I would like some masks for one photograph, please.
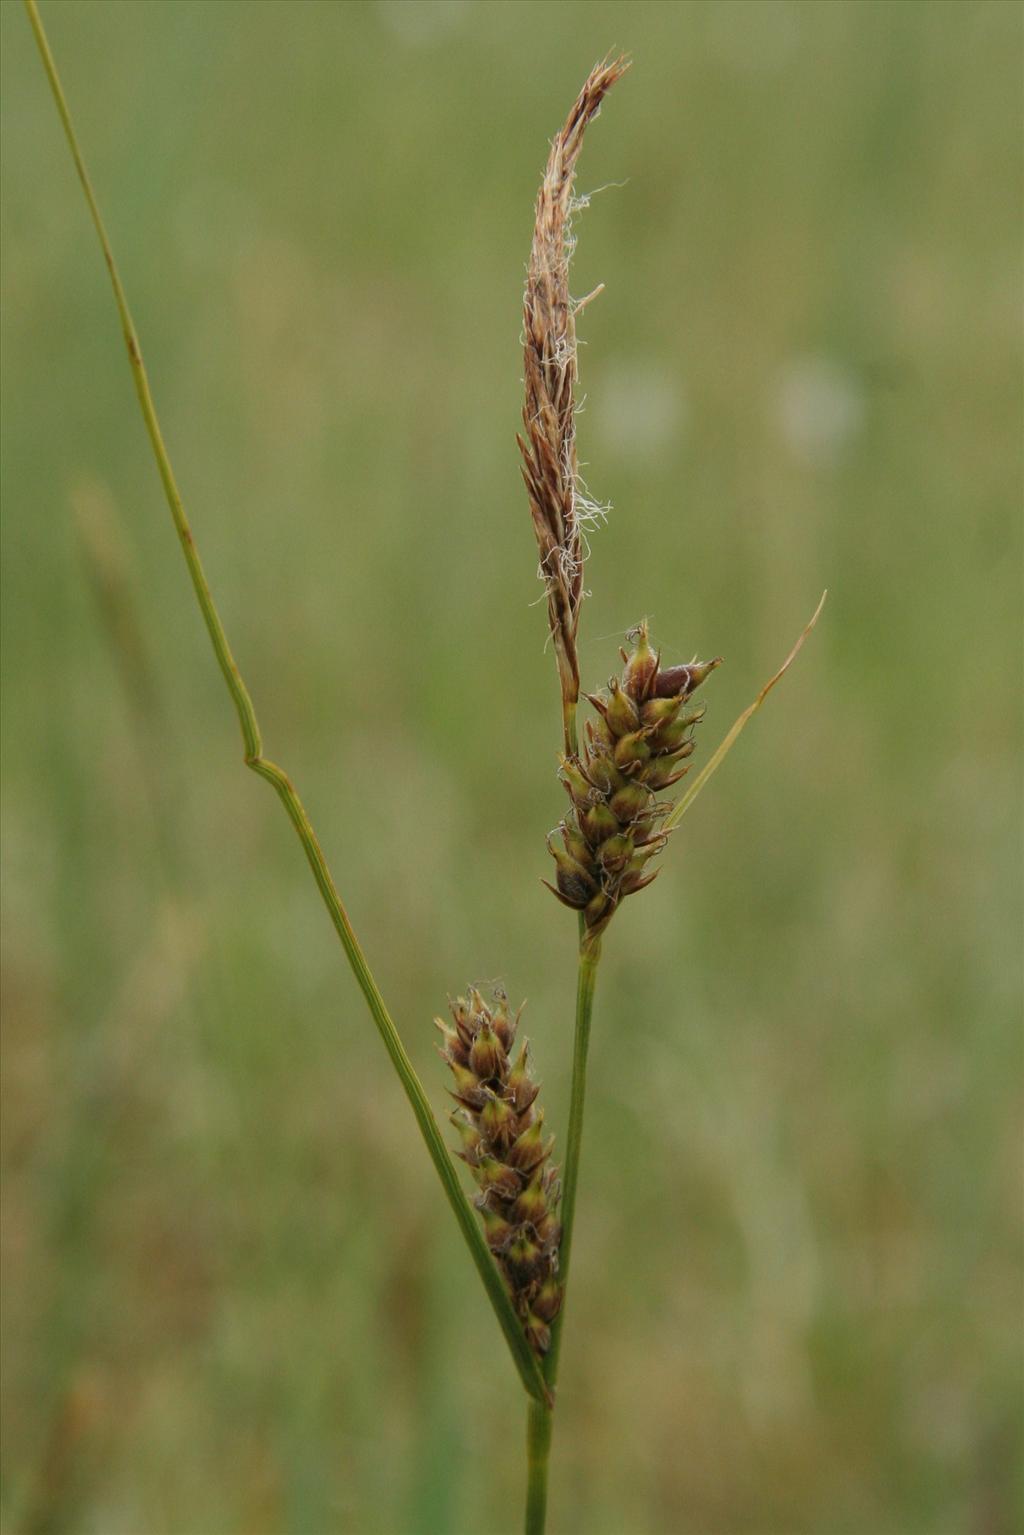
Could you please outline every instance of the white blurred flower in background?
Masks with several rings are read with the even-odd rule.
[[[807,354],[793,357],[781,371],[776,384],[774,407],[781,436],[794,454],[812,467],[827,467],[837,461],[862,429],[865,416],[865,396],[862,384],[853,372],[838,360],[821,355]]]
[[[470,8],[466,0],[379,0],[377,10],[383,21],[400,41],[412,46],[418,46],[438,41],[465,18]]]

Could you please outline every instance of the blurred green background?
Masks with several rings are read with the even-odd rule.
[[[668,658],[723,652],[700,745],[706,754],[781,659],[827,585],[832,593],[817,635],[678,834],[658,884],[612,925],[600,978],[573,1292],[556,1435],[551,1526],[565,1535],[1007,1535],[1021,1530],[1019,929],[1021,8],[1010,4],[89,3],[42,6],[132,302],[167,436],[215,592],[274,755],[301,787],[379,980],[440,1112],[446,1098],[429,1022],[451,989],[497,977],[523,997],[552,1125],[564,1138],[573,992],[573,920],[543,892],[544,832],[559,818],[557,689],[513,439],[520,401],[519,306],[535,188],[552,135],[593,61],[614,45],[636,58],[587,140],[579,189],[611,185],[581,219],[574,291],[608,286],[581,322],[585,475],[616,511],[594,542],[581,659],[591,687],[608,677],[622,632],[646,612]],[[328,1531],[496,1535],[519,1527],[524,1401],[495,1325],[280,805],[242,766],[237,729],[191,598],[137,410],[99,254],[20,5],[3,4],[4,348],[4,1529],[23,1535],[253,1535]],[[136,605],[112,618],[93,588],[101,574]]]

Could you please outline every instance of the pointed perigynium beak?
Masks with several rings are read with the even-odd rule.
[[[534,1105],[540,1087],[530,1075],[528,1049],[524,1040],[512,1061],[518,1015],[512,1016],[503,993],[497,993],[493,1007],[486,1004],[476,989],[450,1003],[454,1026],[435,1019],[442,1037],[441,1052],[453,1073],[456,1108],[450,1118],[462,1144],[456,1153],[470,1169],[480,1191],[476,1199],[488,1245],[505,1280],[530,1344],[539,1355],[550,1347],[550,1324],[561,1304],[558,1263],[561,1229],[557,1214],[560,1188],[556,1169],[549,1163],[554,1138],[543,1134],[543,1112]]]
[[[689,710],[683,707],[722,659],[664,668],[650,644],[646,623],[631,633],[632,651],[623,651],[624,670],[599,693],[587,695],[598,717],[586,723],[585,744],[577,755],[562,758],[559,775],[572,805],[557,835],[549,836],[548,847],[556,863],[555,885],[550,887],[564,904],[582,913],[586,930],[595,937],[606,926],[621,900],[652,882],[658,872],[645,867],[647,860],[663,848],[667,839],[659,833],[660,820],[671,807],[655,796],[683,779],[695,746],[693,731],[704,713],[701,707]]]

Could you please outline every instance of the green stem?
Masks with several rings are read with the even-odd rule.
[[[239,719],[246,765],[273,786],[294,826],[349,963],[412,1108],[422,1136],[504,1334],[525,1389],[534,1400],[546,1401],[547,1393],[540,1369],[458,1176],[422,1086],[406,1052],[358,942],[305,809],[285,771],[263,756],[261,736],[252,701],[236,664],[209,587],[164,442],[141,353],[141,347],[99,208],[80,150],[52,53],[34,0],[24,2],[109,273],[140,406],[169,507],[208,634]]]
[[[579,1172],[585,1099],[587,1062],[596,975],[601,951],[600,939],[588,940],[581,930],[569,1123],[563,1172],[562,1233],[559,1254],[559,1270],[563,1288],[562,1307],[552,1326],[551,1344],[542,1366],[553,1399],[556,1382],[566,1302]],[[549,1458],[552,1433],[552,1405],[530,1401],[527,1431],[528,1478],[525,1523],[526,1535],[543,1535],[545,1524]]]
[[[546,1515],[549,1461],[553,1418],[551,1409],[544,1403],[531,1401],[528,1408],[527,1447],[528,1486],[524,1528],[526,1535],[544,1535]]]
[[[580,944],[569,1124],[565,1152],[561,1214],[562,1232],[559,1256],[559,1270],[563,1288],[562,1307],[553,1325],[551,1345],[544,1362],[544,1374],[552,1391],[556,1383],[568,1288],[584,1116],[587,1063],[596,976],[601,953],[601,940],[583,937]]]
[[[578,751],[577,712],[577,702],[563,700],[563,728],[566,752],[570,756],[575,756]]]

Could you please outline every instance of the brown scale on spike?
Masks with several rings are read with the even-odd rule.
[[[457,1108],[450,1118],[462,1141],[457,1155],[468,1165],[481,1191],[475,1201],[483,1222],[487,1243],[503,1275],[531,1346],[542,1356],[550,1346],[550,1325],[560,1308],[562,1291],[558,1279],[558,1256],[561,1228],[557,1216],[560,1187],[557,1170],[549,1161],[554,1139],[543,1135],[543,1112],[534,1106],[540,1088],[530,1074],[528,1044],[524,1041],[513,1057],[519,1013],[512,1017],[504,994],[496,991],[494,1007],[488,1007],[477,989],[473,988],[450,1004],[453,1024],[435,1019],[443,1040],[440,1051],[452,1070]]]
[[[667,839],[658,826],[671,805],[656,796],[685,776],[695,744],[692,731],[703,715],[703,707],[687,713],[686,702],[722,659],[662,669],[643,622],[631,636],[633,651],[621,651],[625,669],[600,694],[587,696],[598,717],[586,723],[586,741],[579,754],[562,758],[560,778],[571,800],[571,810],[547,844],[557,865],[556,884],[547,886],[564,904],[582,913],[588,932],[595,936],[604,929],[621,900],[652,882],[657,872],[647,870],[647,862],[664,848]]]

